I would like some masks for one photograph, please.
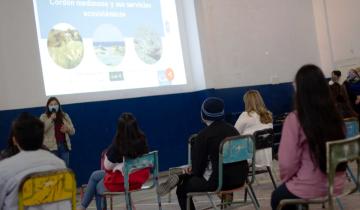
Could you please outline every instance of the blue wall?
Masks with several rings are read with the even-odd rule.
[[[268,108],[276,115],[281,113],[290,111],[292,106],[292,86],[290,82],[276,85],[266,85],[221,89],[209,89],[195,92],[127,99],[64,105],[63,110],[68,113],[73,121],[77,133],[72,138],[73,149],[70,159],[70,167],[76,172],[78,184],[86,183],[92,171],[99,168],[101,151],[109,145],[115,132],[117,119],[122,112],[132,112],[138,119],[140,126],[147,136],[149,144],[151,150],[159,150],[160,170],[166,170],[170,167],[186,163],[187,157],[187,150],[186,141],[190,134],[197,132],[204,127],[200,119],[200,107],[203,100],[209,96],[217,96],[223,98],[225,102],[225,110],[227,115],[231,117],[232,113],[242,112],[244,108],[242,97],[245,92],[250,89],[256,89],[260,91]],[[44,111],[43,107],[16,110],[0,111],[0,149],[5,148],[10,128],[11,122],[21,112],[26,111],[38,116]]]

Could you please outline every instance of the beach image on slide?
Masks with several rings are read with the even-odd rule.
[[[125,53],[125,44],[123,36],[120,30],[116,26],[109,24],[103,24],[98,27],[94,33],[93,38],[93,45],[97,58],[104,64],[110,66],[114,66],[119,65],[122,61],[124,57]]]
[[[84,53],[84,47],[82,39],[80,33],[74,27],[69,24],[65,23],[59,23],[52,28],[48,34],[47,46],[49,54],[53,61],[58,65],[66,69],[70,69],[74,68],[79,65],[82,60]]]
[[[161,37],[154,31],[151,28],[147,27],[139,27],[134,38],[135,50],[138,56],[141,60],[147,64],[153,64],[160,60],[162,53],[162,44]]]

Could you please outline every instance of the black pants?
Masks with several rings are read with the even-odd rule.
[[[287,188],[285,184],[281,184],[277,189],[273,191],[271,199],[271,202],[272,210],[276,210],[276,209],[279,204],[281,200],[288,199],[298,199],[300,198],[296,196],[291,193]],[[296,210],[296,206],[294,205],[286,205],[288,206],[284,206],[283,210]]]
[[[177,194],[178,200],[181,210],[186,210],[187,194],[187,193],[192,192],[199,192],[214,191],[216,188],[216,186],[211,186],[203,177],[199,177],[192,175],[184,174],[179,176],[179,183],[178,183],[176,192]],[[190,203],[190,210],[195,210],[195,207],[193,202],[191,198]]]

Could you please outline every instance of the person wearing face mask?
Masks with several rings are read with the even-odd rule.
[[[75,135],[75,129],[71,120],[68,114],[62,111],[61,106],[59,100],[55,97],[50,97],[47,102],[45,112],[40,116],[40,120],[45,124],[44,133],[44,144],[49,150],[60,158],[64,161],[67,167],[69,167],[69,153],[71,149],[70,135]]]
[[[360,76],[358,72],[354,69],[351,69],[348,74],[346,81],[345,80],[344,85],[348,94],[350,102],[354,110],[359,114],[360,114]]]

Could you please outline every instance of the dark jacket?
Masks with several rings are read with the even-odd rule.
[[[219,148],[221,142],[227,137],[239,135],[238,131],[231,125],[223,121],[215,121],[209,126],[200,131],[191,148],[192,168],[192,172],[194,176],[202,177],[208,164],[209,159],[212,165],[212,173],[208,181],[210,186],[215,189],[218,185],[218,170]],[[227,189],[232,188],[243,185],[247,177],[249,168],[246,160],[238,163],[232,163],[224,165],[223,172],[223,189]]]

